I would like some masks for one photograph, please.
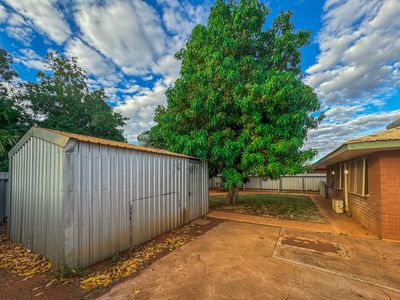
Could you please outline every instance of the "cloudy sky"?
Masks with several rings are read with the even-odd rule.
[[[45,70],[43,58],[48,50],[58,50],[69,57],[78,56],[81,66],[88,71],[91,87],[104,87],[109,96],[109,104],[130,119],[124,131],[129,142],[135,143],[138,134],[151,127],[155,106],[166,103],[164,92],[179,75],[180,64],[172,57],[176,51],[183,47],[194,25],[200,23],[206,23],[212,1],[188,0],[181,1],[171,0],[72,0],[68,1],[46,0],[0,0],[0,46],[10,52],[15,58],[15,67],[23,79],[34,80],[37,70]],[[327,117],[318,130],[310,132],[307,145],[318,149],[320,157],[350,138],[382,130],[390,121],[400,118],[400,0],[270,0],[265,1],[272,11],[266,25],[282,10],[291,10],[294,14],[295,27],[312,31],[312,44],[302,50],[303,56],[302,66],[306,83],[314,88],[323,104],[323,110]]]

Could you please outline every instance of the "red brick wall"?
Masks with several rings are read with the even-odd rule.
[[[368,195],[364,197],[355,194],[349,193],[349,210],[354,218],[365,227],[369,230],[377,234],[382,239],[400,240],[400,150],[394,150],[375,153],[367,157],[368,169]],[[333,198],[345,200],[344,190],[334,189]]]
[[[374,154],[367,157],[368,186],[368,195],[364,197],[355,194],[349,193],[349,201],[350,211],[353,217],[365,227],[369,230],[379,235],[380,231],[379,217],[380,195],[380,184],[379,180],[380,176],[380,160],[379,155]]]
[[[381,237],[385,239],[400,240],[400,151],[388,151],[380,153],[380,201]]]
[[[376,203],[377,199],[370,197],[363,197],[355,194],[349,193],[349,209],[353,218],[355,219],[371,232],[378,234],[379,229],[377,219],[378,213],[376,209]]]
[[[368,179],[368,196],[363,197],[349,192],[349,210],[353,218],[357,220],[360,224],[375,234],[380,235],[380,213],[379,209],[380,205],[380,154],[373,154],[367,157]],[[333,198],[345,200],[344,189],[344,183],[343,181],[343,190],[335,189]],[[344,175],[342,180],[344,181]]]

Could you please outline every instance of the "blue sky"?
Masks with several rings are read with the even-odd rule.
[[[174,83],[179,74],[179,62],[173,58],[174,53],[183,47],[194,25],[200,23],[205,24],[212,1],[189,0],[185,1],[164,0],[143,1],[139,0],[74,0],[68,1],[42,0],[0,0],[0,46],[9,51],[15,58],[15,67],[24,80],[34,80],[37,70],[47,70],[42,60],[48,50],[58,50],[69,57],[78,56],[81,66],[88,71],[91,87],[103,87],[109,95],[109,104],[129,119],[124,133],[130,142],[135,142],[138,134],[151,127],[155,106],[166,103],[165,90]],[[305,82],[316,90],[322,105],[322,110],[327,117],[318,129],[309,133],[306,146],[317,148],[320,156],[332,150],[345,140],[384,129],[387,123],[400,117],[400,21],[400,0],[271,0],[265,2],[272,11],[265,26],[282,10],[291,10],[294,14],[293,21],[297,29],[312,30],[312,43],[302,50],[303,57],[302,64]]]

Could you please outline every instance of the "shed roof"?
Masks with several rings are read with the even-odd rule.
[[[314,166],[319,167],[325,167],[336,163],[341,161],[345,161],[357,157],[384,150],[391,150],[400,149],[400,127],[394,128],[348,141],[344,143],[339,147],[335,150],[324,157],[314,164]]]
[[[163,155],[193,159],[199,159],[194,157],[172,152],[165,150],[129,144],[130,143],[119,142],[111,140],[85,135],[72,133],[50,129],[36,127],[32,127],[11,150],[8,155],[11,156],[17,152],[19,148],[23,146],[28,139],[33,136],[43,139],[56,144],[62,147],[64,147],[70,139],[76,140],[78,141],[109,146],[114,147],[127,149],[151,153]]]

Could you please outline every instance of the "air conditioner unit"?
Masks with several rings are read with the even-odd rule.
[[[339,214],[344,212],[344,201],[342,200],[337,199],[333,199],[332,202],[332,207],[335,212]]]

